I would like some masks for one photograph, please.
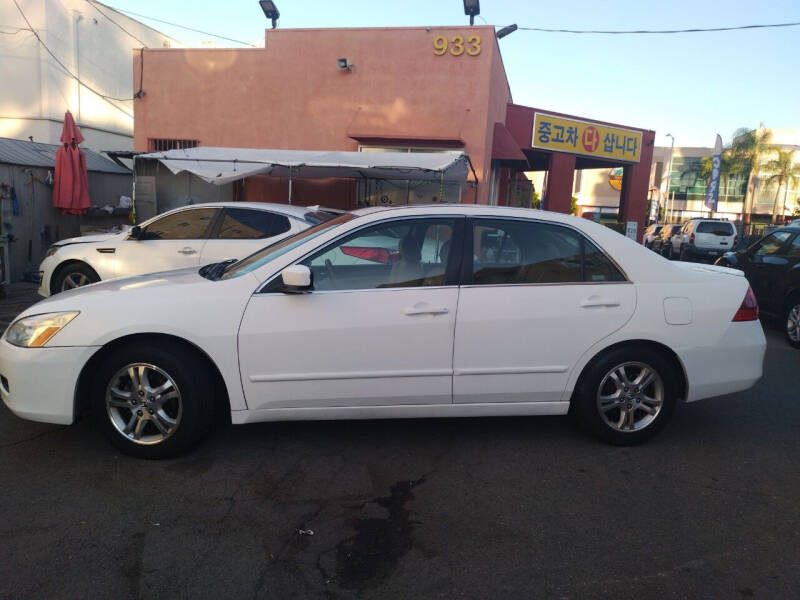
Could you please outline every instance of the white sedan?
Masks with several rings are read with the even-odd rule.
[[[565,215],[522,209],[461,205],[435,205],[349,212],[285,239],[238,262],[103,282],[53,296],[29,308],[7,329],[0,344],[0,395],[11,410],[23,418],[68,425],[87,409],[115,445],[128,454],[150,458],[172,456],[203,438],[221,406],[235,424],[287,420],[572,414],[582,426],[610,444],[642,443],[664,427],[677,404],[748,389],[760,378],[766,345],[754,296],[741,272],[726,268],[670,262],[602,225]]]
[[[242,258],[272,242],[289,236],[333,217],[340,212],[318,207],[304,207],[264,203],[223,202],[191,205],[163,213],[137,226],[117,234],[97,234],[61,240],[50,247],[40,267],[41,284],[39,294],[46,297],[73,288],[108,279],[200,265],[232,258]]]

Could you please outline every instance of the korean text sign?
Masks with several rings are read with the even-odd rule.
[[[640,162],[642,135],[640,132],[541,113],[535,113],[532,140],[532,147],[536,148],[631,162]]]

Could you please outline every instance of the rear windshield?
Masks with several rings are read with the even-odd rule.
[[[698,224],[696,231],[698,233],[705,233],[724,236],[734,235],[733,225],[728,222],[712,222],[706,221]]]

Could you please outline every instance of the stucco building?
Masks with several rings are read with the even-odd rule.
[[[16,0],[17,4],[9,0],[0,3],[0,68],[2,91],[0,98],[0,137],[28,140],[58,145],[66,110],[71,110],[85,138],[84,147],[97,151],[113,149],[133,149],[133,98],[139,87],[139,82],[134,80],[131,59],[131,50],[142,46],[162,48],[176,45],[175,40],[102,4],[83,0]]]
[[[514,104],[493,26],[469,27],[441,27],[267,30],[264,49],[150,49],[133,54],[133,72],[142,74],[144,94],[135,100],[134,150],[141,152],[200,146],[377,152],[462,151],[469,155],[474,171],[463,186],[420,185],[404,180],[371,180],[296,181],[291,195],[300,204],[325,204],[349,209],[359,205],[450,201],[530,205],[531,189],[522,173],[529,170],[548,172],[543,207],[569,213],[575,169],[622,167],[620,220],[643,224],[654,136],[652,131],[600,122]],[[186,197],[274,201],[286,200],[288,181],[256,175],[221,190],[208,191],[196,182],[186,181]],[[142,164],[140,174],[154,178],[158,167]],[[156,183],[153,194],[175,193]]]

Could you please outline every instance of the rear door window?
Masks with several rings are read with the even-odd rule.
[[[473,228],[473,246],[472,285],[491,285],[569,283],[610,281],[624,281],[624,276],[596,246],[575,230],[562,226],[526,221],[490,219],[476,219]]]
[[[276,236],[291,230],[291,225],[287,216],[263,210],[238,208],[227,208],[223,217],[219,231],[216,237],[220,239],[262,239]]]

